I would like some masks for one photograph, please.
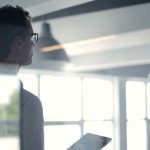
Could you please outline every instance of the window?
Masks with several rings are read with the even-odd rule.
[[[19,150],[20,146],[19,144],[20,140],[19,141],[20,129],[19,125],[20,115],[20,82],[17,77],[9,74],[1,74],[0,77],[0,145],[1,149],[10,150],[10,149],[14,149]]]
[[[113,89],[111,80],[105,80],[98,78],[87,78],[63,76],[59,76],[41,75],[39,79],[40,90],[39,95],[40,93],[40,98],[42,102],[44,115],[45,125],[44,129],[45,133],[45,146],[46,150],[48,149],[59,150],[65,150],[81,137],[81,135],[88,132],[106,136],[112,137],[113,133],[112,126],[113,126],[112,122],[113,100]],[[38,83],[35,83],[38,81],[34,75],[24,74],[26,75],[19,75],[25,85],[24,86],[31,91],[36,93]],[[65,141],[61,142],[65,137]],[[34,83],[35,87],[32,87]],[[52,140],[54,142],[48,142]],[[32,81],[32,86],[30,85]]]
[[[41,84],[40,90],[41,88],[40,95],[43,105],[44,109],[44,113],[45,121],[77,121],[81,120],[81,97],[82,99],[81,92],[81,80],[80,78],[72,77],[68,77],[50,76],[42,75],[40,81],[40,86]]]
[[[19,73],[18,76],[23,84],[24,89],[26,89],[32,93],[36,95],[38,95],[38,79],[36,75],[32,74],[27,74]]]
[[[70,76],[60,76],[56,75],[41,75],[37,77],[33,75],[27,75],[30,79],[22,78],[23,83],[25,82],[27,88],[30,87],[31,81],[34,82],[35,87],[33,87],[32,91],[37,91],[38,92],[43,105],[45,124],[44,130],[45,132],[45,149],[61,150],[65,150],[72,144],[76,141],[84,134],[89,132],[110,137],[113,139],[107,146],[102,149],[107,150],[112,150],[116,149],[116,144],[120,143],[118,150],[124,149],[124,145],[121,144],[121,139],[125,144],[127,141],[127,150],[134,150],[132,149],[141,150],[148,150],[149,148],[147,142],[149,138],[150,128],[149,122],[150,114],[150,82],[143,79],[126,80],[126,82],[122,82],[126,88],[125,88],[122,95],[126,101],[126,105],[116,105],[120,107],[114,114],[114,108],[116,101],[114,101],[114,96],[115,86],[113,78],[90,77]],[[125,120],[125,126],[128,129],[121,133],[127,132],[127,139],[122,139],[122,137],[117,134],[117,138],[116,135],[116,131],[119,132],[119,124],[123,121],[121,120]],[[116,120],[116,112],[120,112],[123,107],[126,112],[126,115],[119,118],[118,122],[114,121],[114,117]],[[123,100],[118,94],[119,101]],[[40,93],[36,90],[40,88]],[[123,80],[117,80],[118,83]],[[115,139],[113,138],[115,132]],[[125,130],[122,127],[121,130]],[[65,138],[65,141],[61,140]]]
[[[93,78],[86,78],[86,76],[83,80],[83,122],[84,120],[83,128],[84,134],[87,133],[94,133],[100,135],[111,137],[113,137],[112,123],[113,113],[113,90],[112,81],[107,79]],[[110,150],[110,146],[109,149]]]
[[[54,76],[42,75],[40,78],[40,96],[42,101],[44,113],[44,118],[46,126],[45,127],[45,148],[48,150],[48,149],[59,150],[65,150],[75,141],[80,137],[80,129],[79,125],[81,118],[82,107],[81,106],[82,91],[81,86],[81,79],[76,77],[68,77]],[[49,141],[54,141],[52,142],[47,142]],[[65,137],[65,140],[61,140],[64,139]],[[55,144],[58,143],[60,144]]]
[[[112,82],[108,80],[99,79],[93,78],[84,78],[83,81],[83,118],[86,120],[99,120],[112,119],[112,115],[113,109],[112,105],[113,103],[113,93]]]
[[[45,150],[51,150],[49,149],[56,150],[65,150],[76,141],[80,138],[80,129],[79,125],[59,125],[59,123],[56,125],[49,125],[45,126],[44,130],[45,132]]]
[[[147,145],[146,124],[146,87],[144,82],[136,81],[127,81],[126,86],[126,104],[127,102],[126,110],[128,122],[127,123],[127,150],[134,150],[132,149],[141,150],[145,150],[147,149]]]
[[[146,129],[146,124],[145,120],[131,120],[127,122],[127,150],[132,150],[134,149],[139,150],[143,149],[141,150],[145,150],[147,149],[147,145],[145,144],[147,144]]]
[[[46,125],[45,127],[46,139],[49,139],[54,136],[53,141],[54,141],[56,136],[56,140],[54,143],[58,142],[58,137],[66,137],[66,141],[71,141],[69,144],[63,142],[61,146],[65,149],[75,142],[82,134],[89,132],[93,133],[107,136],[112,137],[112,99],[113,95],[112,88],[112,82],[108,80],[97,79],[93,78],[84,78],[82,79],[79,77],[54,76],[42,75],[40,79],[40,90],[41,88],[40,94],[43,105],[44,111],[44,116]],[[51,144],[49,146],[45,144],[47,148],[52,149],[58,150],[61,148]],[[61,138],[59,142],[61,144]],[[65,135],[64,133],[65,130]]]
[[[144,119],[146,115],[146,99],[145,90],[145,86],[144,82],[130,81],[129,80],[126,84],[126,94],[127,110],[127,119]]]

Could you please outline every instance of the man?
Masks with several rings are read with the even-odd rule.
[[[38,34],[33,32],[33,30],[31,24],[31,18],[29,15],[29,13],[22,8],[18,6],[15,7],[8,5],[5,6],[0,8],[0,62],[10,64],[16,69],[16,66],[20,66],[17,68],[19,68],[24,65],[28,65],[31,64],[32,60],[33,51],[32,49],[33,47],[36,43],[38,39]],[[21,105],[23,120],[23,126],[22,130],[23,136],[23,144],[22,146],[23,150],[44,150],[44,146],[43,125],[43,112],[41,103],[39,99],[34,95],[22,88],[22,107]]]

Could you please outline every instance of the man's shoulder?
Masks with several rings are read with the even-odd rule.
[[[30,106],[31,108],[32,105],[36,105],[40,106],[41,105],[41,101],[40,100],[37,96],[23,88],[22,91],[22,95],[23,107],[29,107]]]
[[[31,98],[32,99],[39,100],[39,98],[35,95],[29,91],[23,88],[22,91],[22,96],[26,98]]]

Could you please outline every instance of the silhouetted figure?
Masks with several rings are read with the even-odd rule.
[[[7,65],[11,64],[11,69],[16,69],[16,67],[18,67],[17,69],[18,69],[22,66],[31,64],[32,60],[33,51],[32,49],[35,45],[38,39],[38,34],[33,32],[33,30],[31,24],[31,18],[29,14],[30,13],[26,11],[22,8],[18,6],[15,7],[8,5],[5,6],[0,8],[0,62],[3,63],[7,63]],[[22,127],[22,133],[23,141],[22,149],[25,150],[44,150],[44,144],[43,123],[44,123],[42,106],[40,101],[36,96],[29,92],[25,90],[22,85],[22,97],[21,101],[22,105],[21,105],[23,126]]]

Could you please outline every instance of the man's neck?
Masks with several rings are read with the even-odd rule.
[[[5,74],[16,75],[19,69],[19,65],[17,64],[4,63],[0,63],[0,74]]]

